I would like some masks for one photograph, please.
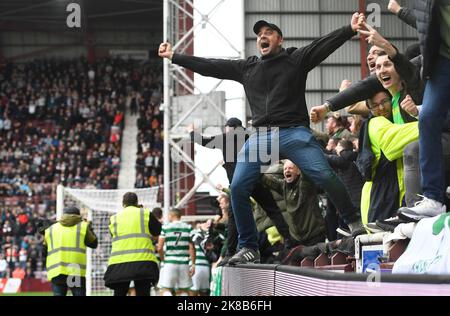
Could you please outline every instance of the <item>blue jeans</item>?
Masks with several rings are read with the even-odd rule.
[[[422,185],[423,195],[437,201],[444,202],[445,183],[443,163],[443,153],[441,136],[444,123],[446,119],[450,103],[450,59],[440,56],[435,66],[431,79],[427,81],[423,99],[423,103],[419,118],[419,158],[422,177]]]
[[[55,284],[53,281],[51,284],[54,296],[66,296],[69,288],[68,288],[67,284]],[[71,287],[70,289],[71,291],[73,296],[86,296],[86,289],[83,285],[82,287]]]
[[[361,218],[357,207],[353,205],[343,184],[333,171],[325,158],[321,147],[308,128],[300,126],[301,127],[282,128],[270,131],[259,131],[251,135],[238,155],[238,159],[231,187],[231,201],[237,228],[239,234],[238,248],[247,248],[258,249],[257,236],[257,231],[249,198],[255,186],[262,174],[262,166],[268,166],[280,159],[289,159],[299,167],[302,173],[308,177],[316,185],[324,190],[338,210],[346,224],[353,222]]]

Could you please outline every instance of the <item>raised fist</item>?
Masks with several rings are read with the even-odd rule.
[[[158,52],[159,56],[163,58],[167,58],[172,59],[173,53],[171,44],[167,42],[165,42],[160,44]]]

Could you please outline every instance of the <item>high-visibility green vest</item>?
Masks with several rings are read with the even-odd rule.
[[[45,230],[45,239],[47,246],[47,251],[46,266],[48,279],[50,280],[61,274],[75,276],[80,276],[84,277],[86,273],[86,251],[85,238],[88,226],[86,222],[82,221],[76,225],[68,227],[60,224],[59,222],[54,224]]]
[[[150,218],[150,210],[129,206],[111,217],[109,228],[112,235],[112,249],[108,265],[141,261],[153,261],[157,264],[157,260],[154,251],[154,247],[148,226]]]

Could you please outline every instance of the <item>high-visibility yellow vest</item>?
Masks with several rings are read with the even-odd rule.
[[[82,221],[76,225],[68,227],[61,225],[59,222],[54,224],[45,230],[45,239],[47,246],[47,255],[46,262],[47,276],[49,280],[61,274],[73,276],[80,276],[84,277],[86,273],[86,251],[85,238],[88,226],[86,222]]]
[[[157,260],[154,251],[154,247],[148,226],[150,218],[150,210],[129,206],[111,217],[109,228],[112,235],[112,249],[108,265],[141,261],[154,261],[156,264]]]

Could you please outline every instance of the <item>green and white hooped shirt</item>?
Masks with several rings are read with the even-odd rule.
[[[162,227],[162,231],[160,236],[165,240],[164,245],[164,263],[179,264],[189,264],[189,243],[191,239],[192,226],[188,224],[180,221],[175,221]]]

